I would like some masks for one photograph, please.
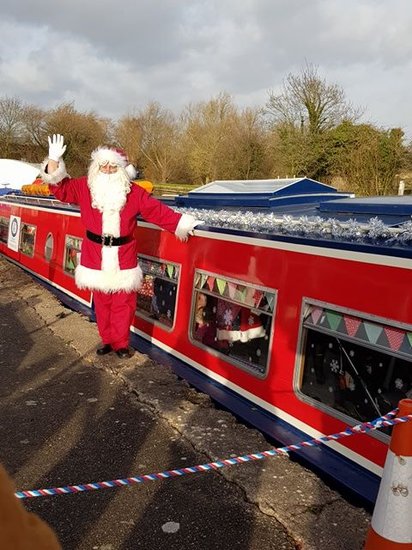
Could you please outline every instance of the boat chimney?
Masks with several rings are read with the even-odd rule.
[[[405,188],[405,184],[404,180],[400,180],[399,182],[398,191],[398,195],[400,196],[404,195]]]

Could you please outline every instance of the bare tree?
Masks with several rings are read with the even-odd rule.
[[[136,167],[143,168],[144,164],[141,151],[142,131],[142,125],[139,115],[133,116],[131,113],[122,117],[115,125],[114,132],[115,141],[126,151],[129,159]]]
[[[284,81],[282,93],[276,95],[273,91],[269,91],[269,99],[266,105],[266,112],[273,117],[274,121],[307,131],[312,134],[316,134],[334,127],[344,120],[356,121],[362,112],[353,108],[351,104],[347,102],[343,89],[336,84],[329,84],[318,75],[317,66],[307,63],[299,75],[295,75],[290,73]]]
[[[268,161],[267,148],[267,133],[266,126],[262,117],[262,110],[258,108],[247,108],[242,111],[235,114],[233,127],[231,133],[231,150],[228,159],[232,162],[228,167],[233,178],[244,179],[256,179],[268,177],[270,174],[270,165]]]
[[[236,115],[237,111],[229,95],[224,93],[207,102],[201,102],[187,107],[183,115],[185,127],[184,136],[184,147],[189,168],[194,182],[201,184],[207,183],[216,179],[224,179],[230,177],[232,165],[233,168],[233,135],[236,123]]]
[[[23,126],[22,122],[24,110],[24,106],[20,99],[8,97],[4,97],[0,99],[0,156],[7,158],[20,158],[21,148],[23,133]]]
[[[131,160],[144,170],[145,176],[155,182],[170,182],[174,176],[178,160],[176,156],[177,145],[179,140],[179,128],[175,117],[172,112],[164,108],[157,102],[152,102],[134,116],[128,115],[120,120],[116,127],[115,134],[120,144],[125,147]]]

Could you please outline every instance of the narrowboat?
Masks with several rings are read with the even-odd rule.
[[[144,280],[139,293],[131,340],[137,349],[170,366],[181,377],[283,446],[330,434],[380,416],[395,408],[400,399],[412,396],[412,298],[411,285],[412,253],[412,197],[359,198],[308,178],[253,181],[215,181],[183,196],[166,199],[174,209],[193,214],[203,222],[186,244],[142,219],[137,219],[136,234]],[[11,194],[0,197],[0,253],[38,278],[70,306],[93,316],[93,295],[88,291],[75,288],[74,273],[84,234],[77,208],[49,197]],[[316,470],[371,503],[375,501],[391,432],[385,428],[298,451],[301,457]]]

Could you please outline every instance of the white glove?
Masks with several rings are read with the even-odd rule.
[[[48,159],[58,162],[63,155],[67,147],[64,143],[64,137],[59,134],[54,134],[52,137],[48,136],[49,149]]]

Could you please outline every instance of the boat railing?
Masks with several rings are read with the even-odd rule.
[[[50,206],[48,207],[56,206],[58,203],[59,208],[72,209],[76,207],[70,204],[61,202],[53,197],[43,197],[20,195],[9,194],[2,197],[0,199],[2,201],[14,203],[33,205],[42,206]]]

